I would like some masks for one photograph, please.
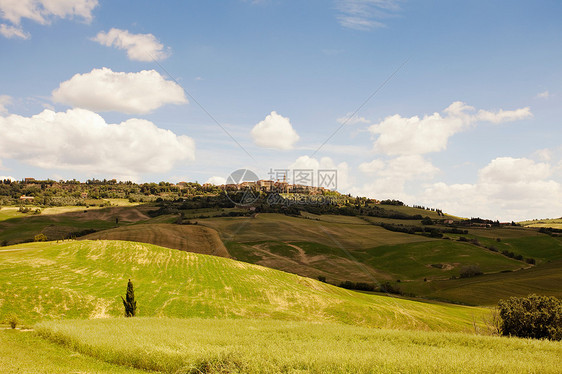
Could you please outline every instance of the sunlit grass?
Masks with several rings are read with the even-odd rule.
[[[562,360],[562,343],[556,342],[484,336],[455,333],[383,330],[333,324],[263,320],[180,319],[136,318],[86,321],[56,321],[38,324],[38,331],[41,336],[107,362],[168,373],[230,372],[257,373],[301,372],[314,373],[372,373],[376,372],[427,373],[527,372],[542,373],[558,373]]]
[[[140,316],[198,317],[213,318],[267,318],[324,322],[334,322],[375,327],[451,331],[473,331],[473,323],[481,324],[488,309],[420,302],[376,295],[368,295],[343,289],[311,279],[263,267],[222,258],[179,251],[141,243],[117,241],[81,241],[62,243],[32,243],[9,247],[0,253],[0,316],[14,312],[26,323],[47,319],[116,317],[124,314],[120,296],[124,294],[128,278],[132,279],[135,286]]]

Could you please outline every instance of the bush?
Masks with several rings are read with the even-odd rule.
[[[43,242],[48,240],[47,236],[41,233],[42,234],[35,235],[34,237],[34,241],[37,242]]]
[[[339,287],[352,290],[369,291],[374,291],[375,289],[374,285],[362,282],[358,282],[356,283],[348,280],[339,284]]]
[[[388,281],[387,281],[380,285],[380,292],[388,293],[392,294],[396,294],[401,295],[402,293],[399,287],[398,286],[394,286]]]
[[[498,306],[501,322],[500,329],[502,335],[541,339],[562,340],[562,301],[556,297],[542,296],[533,294],[526,297],[511,297],[506,300],[500,300]]]
[[[18,324],[20,323],[19,319],[15,313],[9,313],[5,318],[5,323],[9,324],[12,329],[15,329]]]
[[[424,225],[433,225],[434,222],[433,221],[430,217],[427,216],[423,218],[421,222]]]
[[[462,267],[460,273],[460,278],[467,278],[482,275],[483,273],[478,265],[469,265]]]

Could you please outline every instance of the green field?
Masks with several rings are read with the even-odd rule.
[[[497,303],[498,299],[513,296],[526,296],[532,293],[555,296],[562,298],[562,261],[553,261],[531,268],[511,272],[490,274],[471,278],[443,281],[437,280],[426,282],[421,281],[401,283],[401,287],[406,291],[425,297],[462,303],[470,305],[493,305]]]
[[[80,241],[57,244],[53,243],[34,243],[8,247],[0,252],[0,316],[14,311],[26,324],[46,319],[118,317],[123,313],[119,295],[124,295],[127,279],[131,278],[135,284],[140,316],[247,318],[267,318],[321,322],[336,322],[374,327],[455,331],[473,331],[475,321],[479,326],[488,313],[487,309],[441,304],[427,303],[383,296],[362,294],[284,272],[218,257],[189,253],[146,244],[118,241]]]
[[[547,235],[519,227],[507,227],[486,229],[468,228],[469,234],[446,234],[447,240],[389,231],[379,226],[367,223],[379,218],[367,217],[362,218],[330,215],[317,216],[306,213],[304,218],[286,216],[278,214],[259,214],[255,217],[215,218],[200,220],[200,224],[213,228],[219,232],[231,256],[237,259],[313,278],[324,276],[330,282],[336,284],[345,280],[372,283],[388,280],[414,281],[426,279],[441,280],[459,276],[461,269],[469,265],[478,265],[484,273],[496,273],[530,267],[525,261],[520,261],[489,250],[483,247],[494,247],[500,252],[506,250],[541,263],[562,258],[562,242]],[[478,241],[480,245],[457,241],[461,236]],[[417,224],[410,221],[401,221],[410,224]],[[407,287],[414,293],[414,287]]]
[[[88,229],[102,230],[115,228],[117,218],[120,224],[127,224],[149,220],[146,212],[152,208],[148,206],[120,206],[106,208],[64,207],[48,208],[38,216],[31,213],[25,214],[19,213],[15,208],[7,207],[0,208],[0,242],[5,241],[9,244],[16,244],[25,241],[33,240],[34,236],[41,233],[45,234],[50,240],[59,240],[72,233]]]
[[[7,374],[35,373],[48,374],[91,373],[126,374],[146,374],[148,371],[108,363],[99,359],[82,354],[71,349],[51,342],[42,338],[30,330],[15,330],[1,328],[0,333],[0,369],[2,373]]]
[[[528,221],[519,222],[522,226],[529,227],[539,228],[542,227],[548,227],[558,229],[562,229],[562,216],[561,218],[551,219],[530,220]]]
[[[400,288],[409,294],[475,305],[482,301],[489,305],[505,295],[499,288],[489,288],[485,298],[479,298],[477,288],[466,285],[478,283],[478,278],[474,282],[447,280],[452,277],[458,277],[462,268],[468,265],[478,265],[484,273],[495,276],[500,284],[503,277],[510,278],[504,272],[530,267],[525,258],[535,259],[538,270],[550,262],[562,259],[562,240],[540,233],[535,229],[513,226],[485,228],[463,227],[469,234],[444,234],[447,240],[390,231],[374,224],[379,221],[396,225],[421,225],[417,220],[402,220],[372,217],[360,217],[336,215],[315,215],[308,213],[296,216],[268,213],[260,213],[250,217],[216,217],[223,214],[242,210],[234,208],[203,208],[183,211],[186,220],[197,221],[199,225],[176,225],[178,214],[168,214],[151,218],[147,213],[156,207],[148,205],[130,206],[124,202],[115,202],[125,206],[98,209],[77,209],[73,207],[52,208],[52,214],[22,215],[13,208],[0,210],[6,219],[0,222],[0,244],[11,244],[31,239],[41,232],[51,239],[60,239],[70,234],[89,229],[101,230],[82,239],[126,240],[160,245],[169,248],[228,257],[316,279],[321,276],[334,285],[346,281],[374,283],[401,280]],[[550,288],[531,283],[515,282],[512,294],[540,293]],[[522,262],[502,255],[501,250],[523,256]],[[406,207],[397,207],[412,214],[422,210]],[[458,241],[461,237],[476,241],[479,245]],[[557,280],[550,275],[541,278],[545,280]],[[498,254],[483,247],[496,248]],[[194,218],[203,215],[211,218]],[[431,226],[443,229],[447,226]],[[455,287],[463,288],[456,293]]]
[[[38,333],[47,339],[103,361],[126,366],[172,373],[293,373],[297,372],[318,373],[474,373],[478,372],[551,373],[559,372],[562,361],[562,343],[556,342],[483,336],[456,333],[384,330],[334,324],[322,324],[306,322],[259,320],[184,319],[150,318],[115,319],[47,322],[38,325]]]
[[[85,240],[57,243],[26,243],[0,249],[0,318],[14,312],[26,326],[33,326],[31,331],[0,329],[0,366],[5,373],[35,372],[46,373],[133,373],[148,372],[171,373],[343,373],[402,372],[406,373],[503,372],[556,373],[562,363],[562,343],[556,342],[487,336],[492,332],[489,309],[406,299],[346,290],[308,278],[225,258],[192,253],[140,243],[123,241]],[[124,295],[128,278],[134,282],[138,311],[137,318],[122,318],[123,308],[119,295]],[[262,242],[279,255],[294,255],[300,252],[286,243]],[[297,242],[299,247],[311,256],[334,249],[317,243]],[[546,273],[535,268],[501,275],[527,273],[530,282]],[[548,263],[551,276],[558,276],[559,263]],[[419,246],[430,245],[433,240],[409,244]],[[455,289],[463,289],[468,284],[458,284]],[[436,290],[446,294],[447,288]]]

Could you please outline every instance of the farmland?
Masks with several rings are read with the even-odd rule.
[[[0,252],[0,297],[3,301],[0,307],[0,316],[15,311],[26,324],[46,319],[118,317],[123,313],[119,295],[123,294],[127,279],[134,280],[140,305],[139,316],[247,318],[267,318],[324,322],[335,322],[372,327],[456,331],[469,331],[474,329],[473,322],[481,324],[488,311],[484,309],[442,304],[425,303],[376,295],[368,295],[346,290],[308,278],[214,256],[203,255],[169,249],[147,244],[118,241],[95,241],[58,243],[33,243],[9,247]]]
[[[322,282],[275,270],[228,259],[126,241],[84,240],[58,243],[28,243],[4,248],[0,253],[0,316],[16,312],[24,326],[33,326],[33,330],[0,330],[1,363],[6,373],[16,373],[23,369],[31,372],[60,373],[75,370],[88,372],[133,373],[143,370],[165,373],[227,372],[266,373],[301,371],[314,373],[329,372],[444,372],[557,372],[562,348],[559,342],[539,341],[491,336],[490,313],[488,309],[433,302],[423,302],[344,290]],[[134,281],[140,316],[131,319],[119,318],[122,314],[121,296],[128,278]]]

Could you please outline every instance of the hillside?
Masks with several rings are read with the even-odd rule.
[[[504,250],[525,257],[533,257],[538,263],[556,260],[562,256],[562,242],[550,236],[522,228],[466,228],[466,234],[446,234],[440,239],[391,231],[370,222],[371,217],[336,216],[332,215],[293,217],[279,214],[261,213],[253,217],[223,217],[198,220],[199,224],[210,227],[218,231],[230,254],[237,259],[310,277],[325,276],[329,283],[338,283],[346,280],[368,282],[395,280],[419,282],[425,280],[447,280],[452,277],[458,277],[462,268],[469,265],[478,265],[484,273],[498,273],[531,267],[528,263],[501,254]]]
[[[120,295],[124,295],[127,279],[131,278],[135,284],[140,316],[248,318],[268,318],[322,322],[338,322],[356,325],[405,329],[460,331],[474,331],[473,322],[480,324],[488,313],[485,309],[450,305],[419,302],[383,296],[363,294],[335,287],[324,283],[271,269],[218,257],[178,251],[147,244],[118,241],[74,241],[63,243],[42,243],[24,244],[3,249],[0,254],[0,316],[14,311],[27,323],[45,319],[72,318],[94,318],[123,315]]]
[[[115,228],[117,219],[120,224],[130,224],[151,219],[146,213],[152,208],[146,205],[134,206],[94,207],[90,208],[82,207],[59,207],[42,209],[41,214],[25,213],[19,213],[16,207],[0,207],[0,242],[7,244],[16,244],[25,241],[32,241],[35,235],[43,233],[51,240],[60,240],[72,235],[78,235],[85,230],[102,230]]]
[[[141,224],[125,226],[93,233],[79,238],[81,240],[121,240],[147,243],[174,249],[196,253],[213,255],[223,257],[230,257],[228,252],[216,231],[203,226],[191,225],[156,224]]]
[[[487,221],[458,220],[452,225],[444,221],[457,218],[432,211],[413,207],[375,204],[335,206],[307,206],[305,210],[290,211],[272,206],[259,206],[257,210],[279,210],[278,213],[256,213],[248,209],[224,207],[224,199],[219,196],[195,197],[189,199],[141,205],[135,205],[125,200],[107,200],[113,207],[61,207],[45,208],[40,215],[18,212],[14,206],[0,209],[0,245],[31,241],[39,232],[54,240],[65,238],[122,240],[154,244],[174,249],[231,258],[316,279],[323,276],[328,283],[338,285],[343,282],[366,283],[372,288],[389,281],[393,288],[409,295],[471,305],[491,305],[510,294],[523,296],[533,292],[559,295],[559,277],[551,269],[562,261],[562,238],[555,232],[541,232],[537,229],[508,225]],[[477,267],[485,275],[475,278],[458,280],[463,269],[470,266]],[[533,269],[533,279],[539,277],[542,282],[526,282],[526,273],[520,269]],[[510,285],[509,292],[501,291],[503,279]],[[430,217],[430,225],[419,217]],[[483,294],[478,288],[487,289]]]

